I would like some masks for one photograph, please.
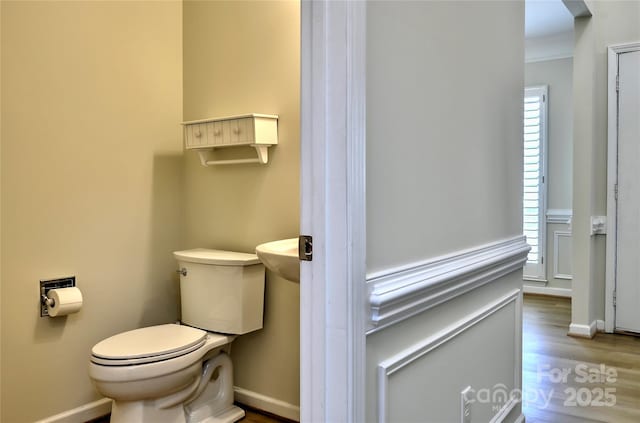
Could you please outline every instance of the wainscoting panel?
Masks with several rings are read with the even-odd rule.
[[[429,410],[429,421],[461,421],[460,409],[453,406],[466,386],[471,386],[476,400],[471,407],[473,421],[501,422],[509,416],[511,411],[518,405],[518,401],[510,396],[513,389],[521,387],[521,315],[522,299],[521,290],[517,289],[475,310],[462,319],[419,341],[412,346],[380,362],[377,367],[378,403],[378,422],[409,421]]]
[[[572,244],[571,231],[554,231],[554,237],[553,235],[554,242],[553,271],[554,278],[559,279],[565,279],[572,280]]]

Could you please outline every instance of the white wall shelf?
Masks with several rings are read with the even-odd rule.
[[[277,115],[257,114],[242,115],[198,120],[183,122],[184,130],[185,149],[198,151],[202,166],[255,163],[268,164],[268,147],[278,144]],[[257,154],[256,158],[226,160],[210,160],[210,153],[218,148],[241,147],[248,146],[255,148]]]

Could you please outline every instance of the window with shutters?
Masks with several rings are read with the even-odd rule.
[[[545,169],[547,122],[547,86],[542,86],[525,88],[524,97],[524,136],[523,185],[523,233],[527,238],[527,242],[531,247],[524,270],[524,279],[545,280],[546,276],[544,261],[545,251],[546,225],[545,212],[546,208],[545,201]]]

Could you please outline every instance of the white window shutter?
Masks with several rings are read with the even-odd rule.
[[[546,230],[545,211],[545,187],[544,183],[545,167],[547,112],[547,87],[542,87],[525,88],[524,103],[524,116],[523,199],[523,232],[527,239],[527,243],[531,246],[524,272],[524,277],[534,279],[545,279],[546,275],[543,259],[545,251],[545,234]]]

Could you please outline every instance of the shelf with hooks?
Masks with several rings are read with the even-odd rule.
[[[278,144],[277,115],[257,114],[242,115],[183,122],[184,130],[185,149],[198,151],[202,166],[256,163],[268,164],[268,147]],[[257,157],[244,159],[222,160],[211,160],[211,152],[217,148],[244,147],[248,146],[256,149]]]

